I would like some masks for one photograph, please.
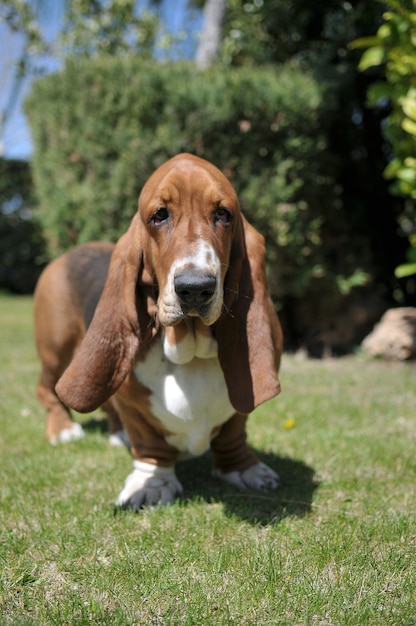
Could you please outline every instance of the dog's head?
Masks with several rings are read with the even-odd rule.
[[[140,195],[138,210],[127,232],[118,242],[113,253],[106,283],[91,324],[78,352],[56,387],[63,402],[80,411],[89,411],[101,404],[115,392],[132,369],[135,360],[145,353],[145,348],[162,326],[170,341],[180,341],[189,330],[214,339],[216,343],[215,353],[208,352],[207,357],[218,356],[225,378],[232,404],[240,413],[248,413],[257,405],[278,393],[280,389],[277,374],[282,344],[280,325],[267,292],[264,265],[265,250],[263,237],[247,222],[241,213],[236,193],[227,179],[215,166],[204,160],[188,154],[181,154],[166,162],[149,178]],[[192,359],[199,354],[190,352],[187,358]]]
[[[205,325],[212,325],[220,316],[223,304],[224,280],[229,267],[232,247],[236,237],[242,238],[241,217],[237,195],[226,177],[212,164],[191,155],[180,155],[163,165],[149,178],[140,195],[138,215],[146,235],[143,242],[144,262],[158,289],[157,299],[158,319],[163,326],[173,326],[187,316],[199,317]],[[243,255],[242,240],[238,249]]]

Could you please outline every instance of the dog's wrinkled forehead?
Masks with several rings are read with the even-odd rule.
[[[238,211],[238,201],[237,196],[231,184],[221,171],[210,163],[198,157],[191,155],[185,154],[176,156],[159,167],[149,178],[143,188],[139,198],[139,211],[145,219],[147,210],[159,202],[169,202],[176,203],[186,201],[203,201],[208,204],[223,203],[229,206],[229,208]]]

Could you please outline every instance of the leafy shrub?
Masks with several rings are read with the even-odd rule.
[[[384,134],[391,147],[392,157],[385,170],[385,176],[393,181],[392,188],[393,192],[399,195],[407,196],[410,200],[407,204],[406,211],[400,216],[400,222],[403,232],[409,236],[410,246],[408,253],[409,263],[399,266],[396,271],[397,277],[405,277],[416,273],[416,111],[416,12],[413,0],[386,0],[385,4],[390,8],[383,14],[383,22],[374,36],[358,39],[351,46],[358,48],[367,48],[360,59],[359,68],[363,71],[382,66],[382,79],[377,81],[368,89],[368,101],[374,107],[385,106],[387,102],[390,110],[383,128]]]
[[[226,173],[239,193],[243,209],[249,218],[267,237],[270,281],[275,298],[302,295],[314,280],[327,280],[336,290],[366,279],[360,268],[360,241],[353,242],[340,200],[334,173],[335,163],[328,151],[326,132],[333,102],[313,78],[289,66],[198,71],[190,64],[159,64],[121,58],[69,63],[62,73],[45,77],[37,82],[26,104],[35,143],[33,169],[39,201],[39,213],[51,251],[54,255],[77,243],[97,238],[114,240],[125,230],[136,209],[137,197],[147,177],[163,161],[182,151],[195,153],[213,162]],[[340,253],[341,242],[348,242],[348,254]]]

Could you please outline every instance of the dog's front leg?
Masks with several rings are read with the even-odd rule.
[[[248,448],[246,440],[246,422],[248,416],[236,413],[222,426],[220,432],[211,442],[211,447],[214,457],[212,475],[242,489],[250,488],[267,491],[277,488],[279,481],[279,476],[269,467],[260,461]]]
[[[184,491],[175,474],[175,464],[177,456],[177,450],[167,443],[162,433],[137,409],[126,404],[117,397],[116,405],[125,429],[131,443],[131,451],[133,458],[133,471],[129,474],[121,491],[116,501],[116,505],[125,508],[130,508],[137,510],[143,507],[158,504],[168,504]]]

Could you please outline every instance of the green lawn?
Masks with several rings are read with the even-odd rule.
[[[320,361],[287,356],[283,359],[281,396],[255,412],[249,420],[249,440],[261,457],[281,474],[282,487],[271,495],[236,491],[209,477],[209,457],[181,464],[177,471],[185,490],[184,498],[170,506],[135,513],[114,511],[113,502],[132,465],[126,450],[109,447],[99,414],[81,417],[88,435],[79,442],[51,448],[43,439],[44,412],[34,396],[39,368],[32,338],[31,299],[0,296],[0,624],[27,625],[247,625],[416,625],[416,365],[371,361],[362,356]]]

